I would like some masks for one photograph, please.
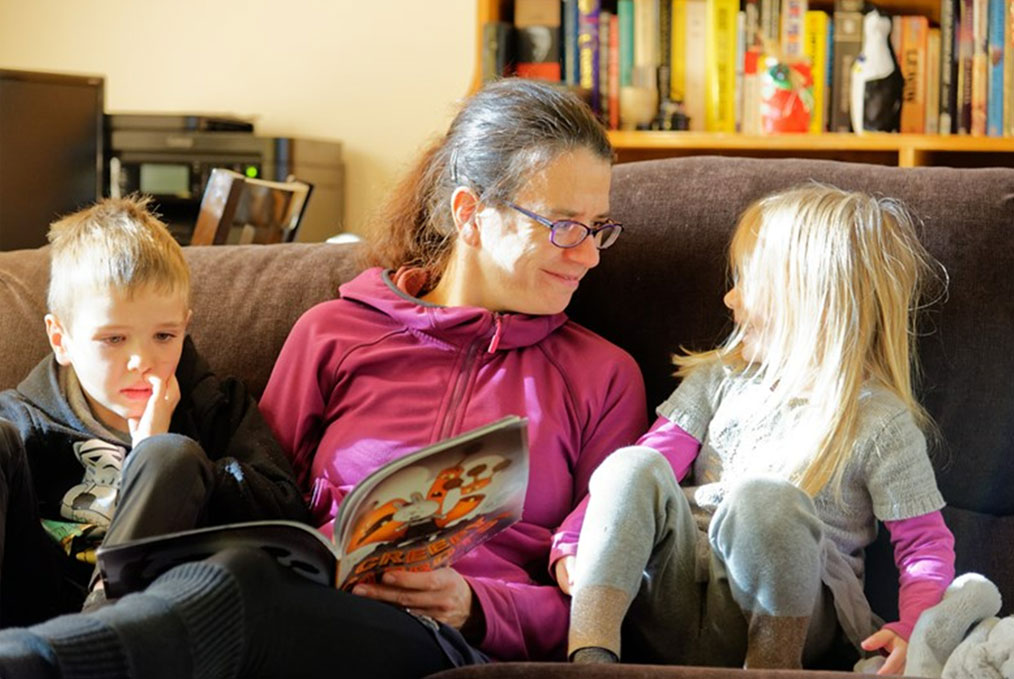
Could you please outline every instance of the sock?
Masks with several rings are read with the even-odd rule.
[[[570,662],[577,664],[599,664],[616,663],[620,660],[613,652],[607,649],[599,647],[585,647],[578,650],[571,655]]]
[[[26,629],[12,628],[0,632],[0,677],[8,677],[20,679],[60,679],[60,673],[56,658],[50,645],[44,640]]]
[[[800,669],[802,665],[802,656],[809,628],[810,616],[797,617],[773,616],[754,614],[749,618],[747,652],[744,667],[750,669]]]
[[[623,619],[630,605],[631,597],[625,591],[613,587],[598,585],[590,585],[579,588],[574,594],[571,606],[571,621],[569,630],[568,647],[571,654],[580,649],[595,647],[611,652],[617,659],[620,655],[620,632]]]

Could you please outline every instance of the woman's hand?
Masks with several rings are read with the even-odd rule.
[[[570,595],[573,583],[572,578],[576,557],[572,556],[566,556],[559,559],[555,565],[555,576],[559,587],[565,594]]]
[[[905,667],[908,642],[888,628],[883,628],[861,642],[862,648],[867,651],[883,650],[889,652],[884,664],[877,673],[878,675],[893,674],[902,674]]]
[[[415,613],[423,614],[458,629],[462,628],[469,619],[472,609],[473,593],[466,580],[452,568],[443,568],[427,572],[389,571],[383,575],[381,583],[369,585],[358,585],[352,590],[355,594],[398,605]]]
[[[155,375],[150,375],[146,378],[153,389],[147,401],[145,409],[141,417],[136,419],[128,419],[128,426],[132,441],[132,445],[136,447],[143,440],[151,436],[168,432],[172,415],[181,398],[180,388],[175,375],[171,375],[168,380],[164,381]]]

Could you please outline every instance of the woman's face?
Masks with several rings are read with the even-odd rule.
[[[584,275],[600,261],[593,237],[588,237],[576,247],[563,249],[550,242],[550,228],[507,206],[483,207],[477,216],[480,242],[480,265],[476,281],[479,304],[494,311],[507,311],[541,315],[558,313],[565,309]],[[585,148],[560,154],[526,183],[512,200],[515,205],[553,221],[562,219],[577,220],[589,226],[608,218],[611,165]]]

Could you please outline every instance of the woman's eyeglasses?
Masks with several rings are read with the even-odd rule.
[[[591,236],[597,249],[604,250],[614,244],[622,231],[622,225],[616,222],[608,221],[597,223],[590,227],[580,222],[566,219],[553,221],[509,202],[506,205],[550,229],[550,239],[553,245],[562,248],[574,248],[581,244],[587,237]]]

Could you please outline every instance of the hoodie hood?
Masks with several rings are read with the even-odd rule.
[[[488,336],[490,340],[489,352],[514,349],[537,344],[567,322],[566,313],[541,316],[524,314],[494,312],[480,307],[445,307],[431,304],[412,296],[395,285],[389,272],[379,268],[371,268],[339,288],[341,297],[374,308],[416,333],[423,334],[452,345],[461,345],[472,341],[478,337]]]

